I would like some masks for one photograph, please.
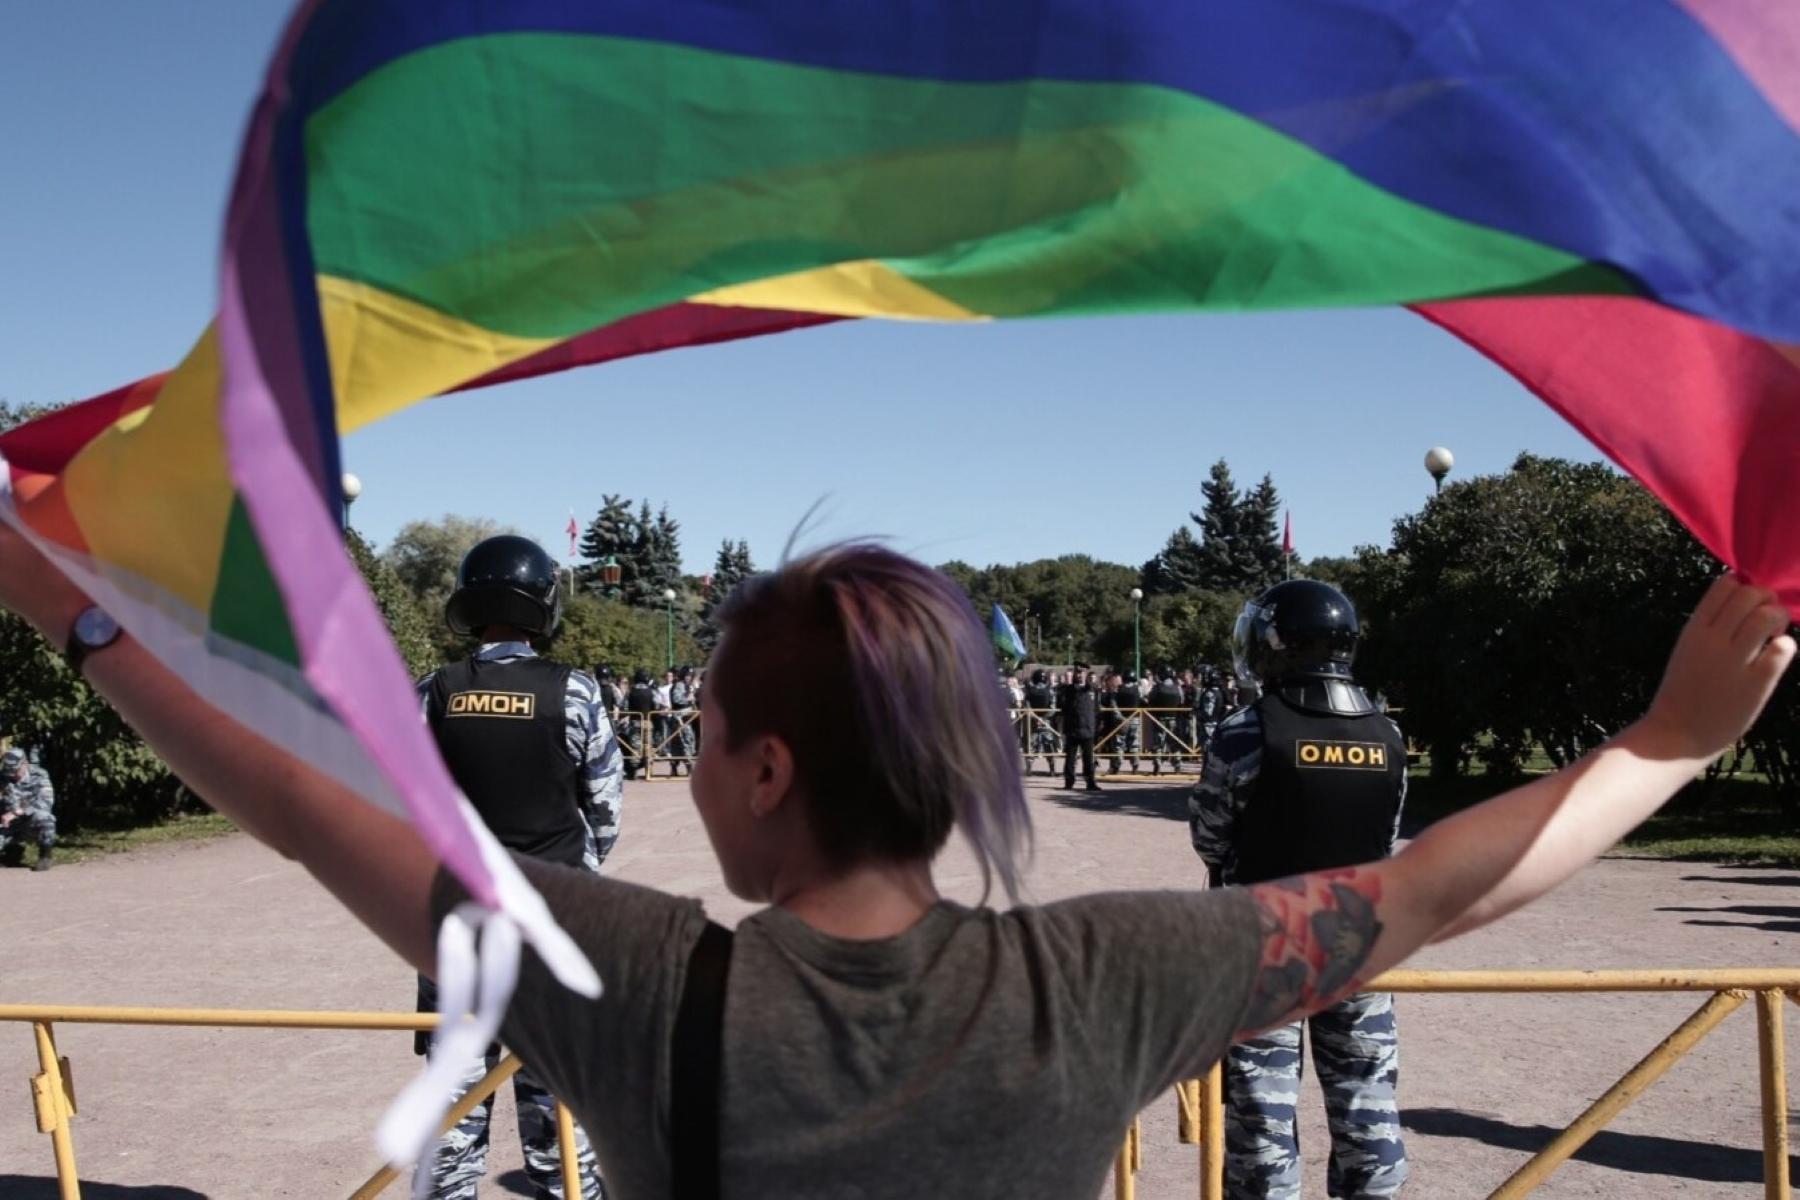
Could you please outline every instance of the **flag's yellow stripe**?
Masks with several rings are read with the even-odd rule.
[[[848,317],[930,320],[983,320],[985,315],[970,310],[926,288],[876,260],[860,260],[719,289],[691,297],[694,302],[724,306],[764,308],[822,313]]]
[[[92,440],[69,464],[64,474],[67,503],[95,560],[153,582],[204,615],[211,609],[226,524],[233,499],[218,416],[219,366],[214,333],[210,327],[164,384],[154,404],[129,413]]]
[[[555,344],[556,339],[525,338],[495,333],[373,287],[330,276],[320,276],[317,281],[332,373],[340,433],[348,433],[428,397],[434,396]]]
[[[94,559],[153,581],[203,614],[211,609],[234,490],[230,482],[218,416],[219,366],[213,330],[209,329],[164,384],[154,403],[123,416],[72,459],[62,481],[68,508]],[[321,276],[319,286],[341,432],[347,432],[545,348],[553,341],[495,334],[370,287]],[[155,504],[121,503],[129,496],[156,497]]]

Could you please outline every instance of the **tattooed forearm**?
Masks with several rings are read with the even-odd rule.
[[[1361,988],[1358,972],[1368,958],[1382,929],[1374,908],[1381,895],[1379,876],[1357,867],[1292,877],[1250,887],[1261,918],[1262,959],[1241,1037],[1299,1018]]]

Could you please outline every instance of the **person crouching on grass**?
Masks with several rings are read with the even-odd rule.
[[[691,793],[731,892],[767,906],[737,926],[725,975],[717,1111],[721,1192],[730,1197],[1038,1196],[1092,1200],[1134,1115],[1176,1081],[1204,1074],[1232,1042],[1324,1008],[1423,946],[1499,918],[1567,878],[1649,815],[1749,727],[1795,652],[1772,595],[1728,577],[1714,583],[1681,635],[1649,713],[1582,761],[1437,823],[1389,860],[1235,889],[1096,894],[1040,906],[1018,902],[1031,838],[1017,755],[986,636],[963,595],[947,577],[876,545],[846,544],[813,553],[744,583],[719,613],[723,634],[700,697],[706,735]],[[528,953],[503,1036],[592,1133],[612,1195],[630,1200],[672,1194],[671,1045],[691,955],[708,924],[699,902],[552,864],[518,862],[608,985],[598,1002],[565,992]],[[246,829],[302,864],[411,965],[432,971],[435,922],[464,896],[414,831],[204,704],[128,636],[87,655],[83,671],[197,792]],[[0,535],[0,600],[60,645],[88,602],[9,531]],[[943,900],[933,882],[932,858],[958,830],[1014,906],[1005,911]]]

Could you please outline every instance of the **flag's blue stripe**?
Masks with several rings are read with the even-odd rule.
[[[718,0],[434,0],[332,0],[320,9],[296,57],[294,92],[308,113],[389,60],[442,41],[507,32],[559,32],[644,39],[821,67],[967,82],[1042,79],[1165,85],[1227,105],[1307,143],[1384,188],[1440,211],[1619,267],[1669,303],[1782,340],[1800,341],[1800,290],[1790,285],[1800,253],[1800,138],[1704,29],[1668,0],[984,0],[765,0],[759,4]]]

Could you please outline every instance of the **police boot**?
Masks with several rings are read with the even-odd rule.
[[[38,854],[33,870],[38,872],[50,870],[52,864],[52,847],[48,845],[39,845]]]

